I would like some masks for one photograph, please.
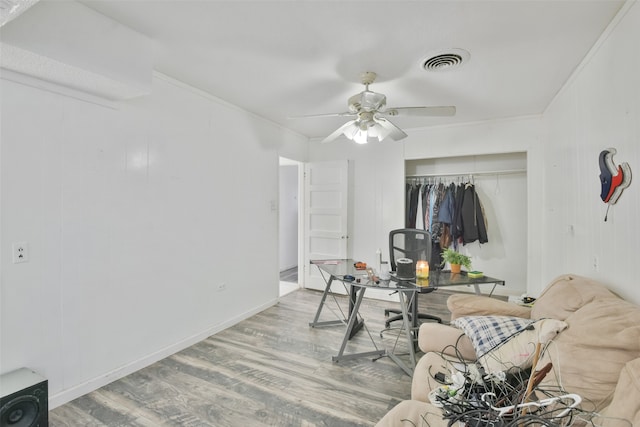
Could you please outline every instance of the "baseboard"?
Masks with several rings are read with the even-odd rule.
[[[124,377],[191,346],[252,316],[276,304],[279,299],[274,299],[247,312],[241,314],[224,322],[166,347],[116,369],[50,396],[48,401],[50,409],[60,406],[77,398],[100,388],[112,382]]]

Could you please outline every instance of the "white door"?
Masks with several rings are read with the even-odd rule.
[[[348,248],[348,208],[348,160],[311,163],[305,164],[305,202],[304,211],[305,235],[304,284],[306,288],[324,290],[326,284],[319,272],[318,267],[310,265],[310,260],[327,259],[342,259],[347,258]],[[343,287],[332,286],[335,290],[344,292]]]

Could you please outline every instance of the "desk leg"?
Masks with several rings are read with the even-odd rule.
[[[411,306],[411,322],[410,322],[412,330],[411,334],[412,340],[411,342],[415,353],[415,345],[417,345],[418,331],[417,329],[419,325],[418,306],[418,294],[415,292],[411,294],[410,308]],[[414,352],[414,366],[415,364],[415,354]]]
[[[309,322],[309,326],[314,327],[327,326],[343,324],[346,322],[343,320],[338,320],[319,322],[318,321],[325,303],[327,296],[330,291],[331,287],[334,277],[330,276],[326,283],[326,287],[325,288],[319,305],[314,318],[313,322]]]
[[[374,341],[373,344],[376,349],[375,351],[365,352],[344,355],[344,351],[348,342],[352,335],[355,327],[358,322],[358,314],[361,303],[365,293],[365,288],[358,288],[354,293],[356,297],[349,319],[348,325],[339,351],[337,356],[332,356],[332,361],[336,362],[343,360],[351,359],[366,356],[380,356],[385,354],[385,350],[379,350]],[[356,288],[354,285],[352,288]]]
[[[364,320],[359,321],[357,318],[358,314],[359,303],[357,309],[355,306],[358,294],[358,287],[354,286],[350,286],[349,295],[349,317],[351,318],[353,312],[355,307],[355,317],[356,317],[355,324],[350,332],[349,339],[353,338],[354,335],[362,328],[364,324]],[[362,289],[360,293],[365,294]]]
[[[405,301],[402,306],[410,306],[412,311],[411,319],[407,318],[409,317],[405,310],[403,314],[404,318],[404,322],[407,326],[407,336],[411,367],[411,372],[415,367],[416,361],[415,348],[415,344],[417,341],[417,328],[419,324],[418,313],[417,294],[413,291],[410,296],[410,301],[406,301],[407,295],[403,293]]]
[[[412,376],[416,364],[416,360],[413,336],[413,324],[418,321],[416,314],[410,320],[409,318],[408,305],[411,305],[412,313],[417,312],[417,303],[414,307],[414,299],[410,303],[407,299],[405,292],[398,292],[402,311],[403,321],[403,326],[405,330],[407,339],[407,343],[409,351],[409,357],[411,366],[407,366],[397,355],[392,352],[387,352],[386,355],[390,357],[407,375]],[[412,298],[415,299],[415,293],[412,292]]]
[[[473,284],[475,291],[476,295],[483,295],[481,292],[479,285],[480,284],[474,283],[476,284]],[[490,297],[492,296],[495,289],[498,284],[497,282],[492,284],[494,285],[493,286],[489,294],[487,295]],[[502,282],[502,285],[504,285],[504,282]]]

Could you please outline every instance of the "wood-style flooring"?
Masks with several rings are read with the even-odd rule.
[[[367,357],[333,363],[331,358],[338,353],[345,326],[312,328],[307,325],[314,317],[322,292],[301,289],[281,297],[278,304],[184,350],[75,400],[50,410],[50,427],[79,426],[155,426],[214,427],[231,426],[329,426],[333,427],[372,426],[391,408],[401,401],[410,397],[410,378],[386,356],[375,361]],[[392,332],[387,332],[381,340],[380,332],[384,327],[384,309],[398,304],[365,298],[361,308],[368,330],[378,346],[391,346],[395,342]],[[445,302],[449,292],[439,291],[420,298],[420,309],[448,318]],[[362,329],[347,346],[346,353],[373,350],[367,330]],[[324,310],[321,320],[331,320],[335,318],[329,310]],[[346,297],[338,296],[337,301],[346,307]],[[400,338],[399,346],[407,344]]]
[[[280,274],[280,281],[289,282],[293,282],[298,283],[298,267],[296,266],[289,269],[281,271]]]

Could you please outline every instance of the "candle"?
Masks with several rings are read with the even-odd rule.
[[[420,287],[428,287],[429,285],[429,279],[427,278],[423,278],[425,279],[416,279],[416,285]]]
[[[427,261],[423,260],[418,260],[416,263],[416,278],[421,279],[425,279],[429,277],[429,265]]]

